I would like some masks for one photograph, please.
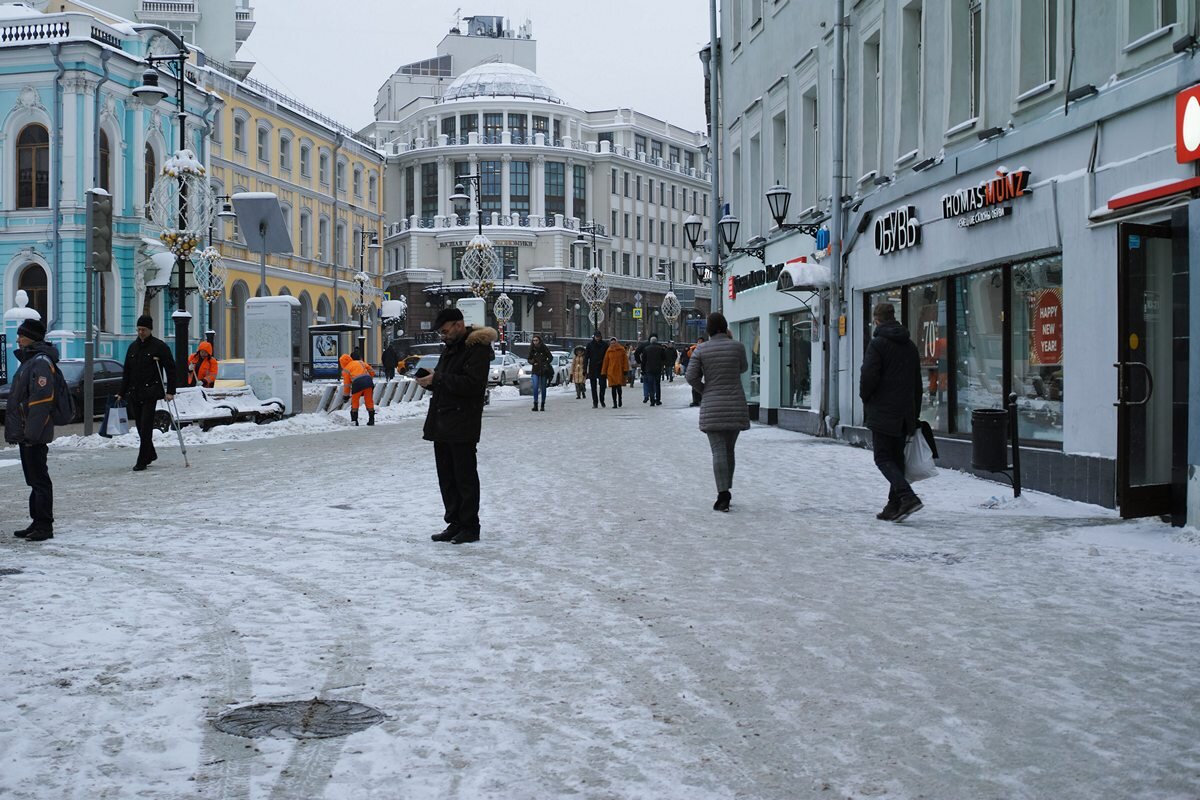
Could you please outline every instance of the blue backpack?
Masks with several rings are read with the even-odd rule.
[[[37,358],[43,358],[50,364],[54,385],[52,398],[53,402],[50,412],[51,421],[56,425],[65,425],[73,422],[76,415],[73,399],[64,376],[51,359],[43,354],[39,354]]]

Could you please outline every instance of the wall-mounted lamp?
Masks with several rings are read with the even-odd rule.
[[[913,165],[912,171],[917,172],[923,171],[932,167],[939,163],[936,157],[930,157]]]
[[[1005,133],[1005,129],[1000,127],[992,127],[981,131],[976,135],[980,141],[984,141],[1001,136]]]
[[[1098,90],[1096,86],[1092,84],[1086,84],[1073,89],[1066,94],[1066,101],[1069,103],[1073,102],[1098,94]]]
[[[1192,34],[1188,34],[1175,40],[1172,44],[1172,51],[1177,54],[1185,52],[1191,53],[1197,48],[1198,44],[1197,37]]]
[[[876,176],[873,180],[874,185],[879,186],[883,186],[888,184],[892,182],[893,178],[890,176]]]

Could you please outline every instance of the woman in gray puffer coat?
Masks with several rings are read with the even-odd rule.
[[[707,319],[708,341],[697,346],[687,367],[686,380],[701,397],[699,420],[700,431],[707,433],[713,458],[713,469],[718,491],[717,499],[713,506],[714,510],[729,511],[731,498],[731,486],[735,464],[735,447],[739,433],[750,428],[748,408],[740,376],[749,366],[744,346],[731,338],[726,318],[720,312],[712,312]]]

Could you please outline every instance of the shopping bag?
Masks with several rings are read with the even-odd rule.
[[[123,435],[129,433],[129,426],[127,410],[123,402],[119,400],[114,402],[110,397],[105,415],[99,430],[99,436],[107,438]]]
[[[937,476],[937,468],[934,462],[933,453],[922,433],[918,432],[910,438],[905,447],[905,477],[911,483]]]

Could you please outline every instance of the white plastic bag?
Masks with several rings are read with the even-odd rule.
[[[128,414],[123,402],[113,404],[111,399],[99,432],[100,436],[107,438],[128,434],[129,430]]]
[[[932,452],[924,436],[919,431],[911,437],[905,447],[905,477],[911,483],[934,477],[938,474]]]

